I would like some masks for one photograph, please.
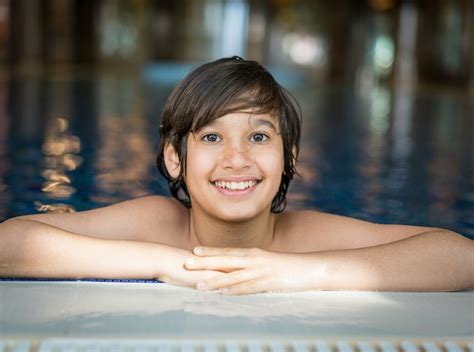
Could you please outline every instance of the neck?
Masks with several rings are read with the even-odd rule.
[[[269,211],[261,214],[256,217],[246,221],[238,222],[228,222],[213,218],[203,213],[191,209],[190,214],[189,240],[192,248],[199,245],[213,247],[261,248],[264,249],[270,247],[273,240],[276,215]]]

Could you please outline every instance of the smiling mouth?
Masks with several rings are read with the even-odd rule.
[[[238,182],[230,181],[215,181],[211,182],[213,185],[221,189],[235,191],[239,191],[248,189],[254,186],[261,181],[254,180],[250,180],[248,181],[242,181]]]

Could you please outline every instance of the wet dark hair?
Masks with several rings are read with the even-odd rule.
[[[157,158],[157,165],[159,170],[168,181],[172,195],[187,207],[191,208],[191,200],[184,179],[186,165],[187,145],[187,138],[190,133],[198,131],[216,119],[230,113],[246,110],[250,110],[254,114],[270,114],[277,119],[283,143],[284,153],[284,169],[279,189],[272,202],[271,211],[275,213],[283,212],[286,205],[286,195],[289,184],[296,172],[295,164],[298,156],[301,131],[301,112],[297,102],[273,77],[265,68],[255,61],[249,61],[235,56],[231,58],[223,58],[203,65],[190,72],[175,88],[169,97],[162,113],[160,127],[160,147]],[[164,150],[167,143],[172,145],[179,157],[181,167],[179,176],[176,180],[170,176],[166,167],[164,157]]]

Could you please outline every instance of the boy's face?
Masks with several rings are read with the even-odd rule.
[[[225,221],[244,221],[250,219],[263,212],[270,211],[272,201],[279,188],[284,167],[284,154],[282,141],[277,120],[271,115],[255,115],[245,112],[237,112],[220,117],[207,126],[191,134],[188,139],[187,154],[187,165],[185,175],[185,181],[191,198],[192,210],[197,211],[204,211],[209,215]]]

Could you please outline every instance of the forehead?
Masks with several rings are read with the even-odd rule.
[[[240,112],[230,113],[212,120],[206,127],[217,127],[229,124],[235,124],[246,123],[252,127],[268,127],[277,130],[278,122],[277,118],[271,114],[253,114],[249,112]]]

